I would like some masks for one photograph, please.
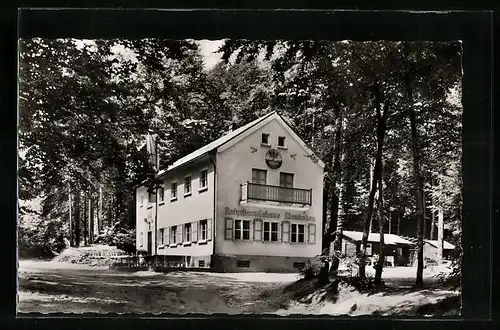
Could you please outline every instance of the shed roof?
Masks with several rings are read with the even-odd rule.
[[[455,246],[449,242],[443,241],[444,247],[442,247],[446,250],[451,250],[455,249]],[[424,240],[424,241],[432,246],[437,248],[438,246],[438,241],[436,240]]]
[[[413,245],[413,243],[397,235],[393,234],[384,234],[384,243],[388,245],[399,245],[397,244],[406,245]],[[357,231],[343,231],[343,236],[354,241],[360,242],[362,240],[363,232]],[[368,242],[372,243],[380,241],[380,234],[376,233],[369,233],[368,238]]]

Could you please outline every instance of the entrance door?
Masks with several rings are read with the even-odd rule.
[[[150,231],[148,231],[147,240],[147,251],[148,255],[152,255],[152,232]]]

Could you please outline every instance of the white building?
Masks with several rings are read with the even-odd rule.
[[[279,114],[272,112],[232,132],[178,160],[166,170],[158,173],[163,185],[158,194],[158,199],[148,198],[146,187],[137,187],[137,249],[152,255],[164,256],[166,261],[179,262],[189,267],[210,267],[217,271],[268,271],[277,272],[294,271],[321,253],[322,227],[322,199],[324,164],[311,151]]]

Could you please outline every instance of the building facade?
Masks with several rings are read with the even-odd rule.
[[[228,272],[251,271],[288,272],[296,271],[321,253],[322,209],[322,199],[324,164],[317,158],[279,114],[272,112],[230,133],[202,148],[180,159],[158,175],[163,183],[155,199],[144,187],[137,188],[137,249],[150,255],[164,256],[165,260],[188,267],[209,267],[217,271]]]

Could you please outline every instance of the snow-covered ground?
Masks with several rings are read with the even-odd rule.
[[[49,313],[53,312],[134,313],[172,313],[176,314],[193,313],[209,314],[214,313],[227,313],[232,314],[249,313],[256,314],[269,313],[281,315],[300,314],[362,315],[376,313],[385,314],[398,313],[404,315],[416,306],[436,302],[444,297],[454,297],[458,293],[439,289],[370,295],[358,293],[347,288],[342,289],[337,303],[325,302],[321,299],[325,292],[317,291],[309,295],[307,303],[291,302],[291,294],[283,292],[284,287],[298,280],[299,274],[181,272],[161,273],[149,271],[125,272],[110,269],[107,265],[100,266],[67,262],[20,260],[18,269],[19,297],[18,308],[20,312],[34,312]],[[409,288],[415,283],[416,267],[389,267],[384,269],[383,277],[387,285],[392,287]],[[448,269],[443,265],[423,270],[425,283],[437,282],[435,274]],[[73,255],[78,259],[81,251],[65,250],[66,257]],[[375,275],[372,267],[367,267],[368,276]]]
[[[289,307],[276,311],[275,314],[284,316],[296,314],[309,315],[318,315],[322,314],[335,316],[344,315],[354,316],[378,314],[383,316],[392,315],[412,315],[418,307],[425,305],[437,303],[445,298],[455,297],[459,296],[459,291],[443,290],[424,290],[399,294],[395,294],[379,293],[371,295],[360,293],[348,287],[343,287],[340,291],[338,299],[335,303],[328,301],[320,301],[325,292],[316,292],[305,298],[309,303],[292,302]]]

